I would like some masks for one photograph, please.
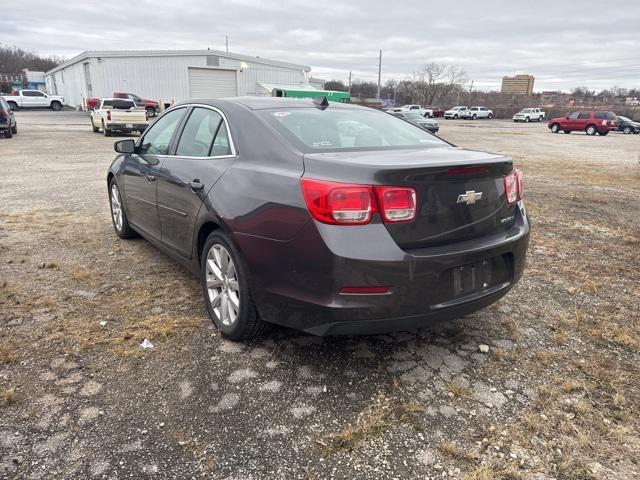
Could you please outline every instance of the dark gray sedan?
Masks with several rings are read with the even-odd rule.
[[[202,100],[177,105],[163,113],[135,143],[133,139],[117,141],[114,148],[119,152],[106,177],[114,229],[122,239],[140,234],[199,275],[208,315],[227,338],[246,339],[261,333],[270,322],[318,334],[365,334],[423,327],[437,321],[455,318],[485,307],[505,295],[523,274],[530,227],[522,196],[522,176],[509,157],[456,148],[414,125],[379,111],[345,104],[329,104],[323,99],[250,98]]]
[[[435,120],[423,117],[420,113],[408,111],[409,112],[389,112],[390,114],[403,119],[416,125],[421,128],[430,132],[434,134],[439,131],[439,123]]]
[[[0,134],[2,134],[7,138],[12,138],[12,136],[18,133],[17,123],[15,119],[14,114],[12,110],[7,102],[4,97],[0,96]]]

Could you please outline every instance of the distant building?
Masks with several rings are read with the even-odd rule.
[[[517,75],[512,77],[504,76],[502,81],[501,93],[520,94],[525,95],[531,95],[533,91],[534,81],[534,76],[530,75]]]

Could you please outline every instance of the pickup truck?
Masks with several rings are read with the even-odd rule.
[[[64,97],[47,94],[38,90],[30,90],[24,89],[19,91],[15,91],[10,95],[5,97],[5,99],[13,111],[19,110],[21,108],[40,108],[45,107],[57,111],[61,109],[64,104]]]
[[[526,122],[535,121],[540,122],[544,119],[546,115],[544,111],[539,108],[525,108],[520,111],[513,116],[513,122]]]
[[[425,108],[423,108],[419,105],[413,104],[409,105],[405,105],[400,108],[401,113],[402,112],[417,112],[424,117],[433,117],[433,110]]]
[[[101,128],[105,137],[111,136],[112,132],[116,131],[123,132],[131,132],[136,131],[141,134],[148,126],[148,115],[146,111],[137,107],[133,101],[130,100],[110,98],[112,99],[101,99],[94,110],[90,114],[91,125],[94,132],[98,132]]]
[[[126,99],[131,100],[139,107],[144,107],[145,110],[150,117],[156,116],[160,110],[159,109],[159,103],[155,101],[151,100],[144,99],[134,94],[122,92],[114,92],[113,97],[114,98]],[[87,101],[87,108],[91,110],[95,109],[100,98],[89,98]]]
[[[468,107],[464,106],[456,106],[444,112],[444,118],[447,119],[454,119],[463,118],[463,117],[468,109]]]

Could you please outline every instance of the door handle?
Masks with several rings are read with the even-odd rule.
[[[145,178],[149,184],[155,181],[156,179],[157,178],[153,175],[146,174],[145,177]]]
[[[199,181],[199,179],[194,179],[193,181],[189,182],[189,184],[191,188],[192,191],[198,191],[203,189],[204,188],[204,184]]]

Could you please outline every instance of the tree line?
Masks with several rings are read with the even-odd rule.
[[[0,43],[0,73],[5,74],[20,74],[24,68],[34,71],[47,71],[53,68],[62,62],[62,58],[51,56],[40,56],[35,53],[24,50],[15,46],[8,46]]]

